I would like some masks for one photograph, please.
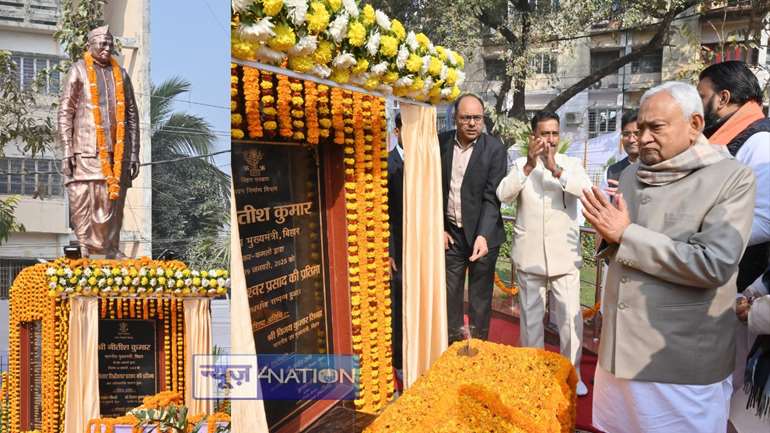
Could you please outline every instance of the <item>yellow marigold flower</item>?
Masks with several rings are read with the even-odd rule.
[[[236,76],[231,76],[231,84],[237,84],[238,82],[238,77]]]
[[[313,55],[316,62],[321,65],[325,65],[329,63],[332,59],[334,52],[335,47],[333,43],[327,40],[319,42],[317,49]]]
[[[380,42],[380,54],[386,57],[392,57],[396,55],[398,51],[398,41],[395,37],[385,35],[381,37]]]
[[[336,12],[341,8],[342,4],[342,0],[327,0],[329,6],[332,11],[332,12]]]
[[[343,84],[348,82],[350,77],[350,75],[349,71],[342,69],[335,69],[332,73],[330,77],[330,79],[336,82]]]
[[[310,13],[306,14],[307,28],[310,33],[317,34],[325,31],[329,23],[330,15],[325,5],[320,1],[313,1],[310,5]]]
[[[303,86],[301,83],[297,83],[292,82],[290,85],[291,90],[294,91],[298,92],[303,90]]]
[[[361,16],[362,16],[362,21],[366,26],[370,26],[374,23],[376,19],[375,10],[370,4],[366,4],[363,8]]]
[[[432,56],[431,55],[428,69],[428,73],[436,77],[440,76],[443,64],[443,62],[434,56]]]
[[[410,89],[417,91],[422,89],[424,85],[424,82],[422,78],[418,77],[416,78],[415,78],[411,86],[410,85]]]
[[[303,128],[305,125],[303,121],[299,120],[294,120],[293,122],[292,120],[292,125],[296,128]]]
[[[262,110],[263,114],[270,116],[274,116],[277,115],[277,110],[273,107],[266,107]]]
[[[238,91],[237,88],[231,88],[231,97],[237,96]]]
[[[394,82],[399,79],[399,75],[398,72],[394,71],[389,71],[383,76],[383,80],[384,82],[389,84]]]
[[[270,81],[261,81],[260,85],[264,90],[268,90],[273,88],[273,83]]]
[[[457,98],[460,94],[460,88],[457,86],[453,86],[451,93],[448,99],[451,100],[453,100]]]
[[[289,58],[289,68],[290,68],[298,72],[306,72],[312,69],[316,62],[309,56],[297,56]],[[302,90],[302,86],[303,85],[299,84],[300,90]],[[294,84],[292,84],[292,91],[293,89]]]
[[[463,69],[464,67],[464,59],[459,53],[452,51],[452,53],[451,53],[454,57],[457,64],[458,68]]]
[[[232,36],[231,49],[233,56],[237,58],[248,59],[254,59],[254,47],[251,43],[241,40],[234,36]]]
[[[416,35],[416,39],[421,48],[426,49],[428,49],[430,44],[430,39],[423,33],[417,33]]]
[[[279,51],[288,51],[296,42],[296,36],[292,28],[286,24],[279,24],[274,27],[275,36],[269,40],[268,45],[272,48]]]
[[[325,119],[319,119],[319,124],[324,128],[330,128],[331,126],[331,120],[327,118],[323,118]]]
[[[293,98],[292,96],[291,103],[295,106],[302,106],[303,102],[304,104],[304,100],[303,98],[298,96],[294,96]]]
[[[432,98],[440,97],[441,89],[441,85],[439,84],[435,84],[431,89],[429,93],[429,96]]]
[[[283,0],[262,0],[263,6],[263,11],[266,15],[271,16],[275,16],[280,12],[283,7]]]
[[[438,55],[441,60],[445,62],[448,60],[448,56],[447,49],[441,46],[436,46],[435,48]]]
[[[420,71],[423,62],[421,57],[415,54],[410,54],[406,63],[406,68],[409,72],[416,73]]]
[[[367,40],[367,36],[366,29],[363,24],[358,21],[352,21],[348,27],[348,31],[347,36],[350,44],[355,47],[360,47],[364,45]]]
[[[380,83],[379,79],[375,77],[371,77],[366,80],[364,87],[370,90],[374,89],[378,87]]]
[[[236,125],[240,125],[242,122],[242,118],[241,114],[237,114],[237,113],[231,115],[231,124]]]
[[[268,104],[272,104],[274,101],[274,97],[271,95],[266,95],[262,97],[262,103],[268,105]]]
[[[264,122],[263,126],[265,130],[273,130],[277,129],[277,123],[274,121],[268,121]]]
[[[457,70],[454,68],[448,68],[447,75],[445,80],[447,85],[452,86],[456,83],[458,77]]]
[[[399,41],[403,41],[406,36],[406,31],[402,23],[395,18],[391,20],[391,31],[396,37]]]
[[[356,65],[353,67],[352,72],[355,73],[361,73],[367,71],[369,64],[368,60],[364,58],[360,58],[359,60],[358,58]]]

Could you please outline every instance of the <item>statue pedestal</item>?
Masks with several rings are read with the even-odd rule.
[[[133,433],[133,426],[129,425],[121,424],[114,426],[114,433]],[[147,426],[143,431],[143,433],[157,433],[158,431],[157,427],[153,426]],[[195,433],[215,433],[213,432],[208,432],[207,424],[205,422]],[[98,432],[96,426],[92,426],[91,433],[106,433],[108,427],[103,425],[100,432]],[[220,426],[225,426],[228,424],[223,422],[218,422],[217,425]]]

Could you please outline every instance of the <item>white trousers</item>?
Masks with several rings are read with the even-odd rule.
[[[556,318],[559,334],[561,354],[569,359],[575,368],[580,379],[580,359],[582,351],[582,344],[583,322],[580,303],[580,281],[579,270],[575,270],[567,274],[551,277],[518,271],[516,275],[521,309],[520,316],[520,346],[544,348],[544,320],[547,289],[549,285],[554,297],[551,307]]]

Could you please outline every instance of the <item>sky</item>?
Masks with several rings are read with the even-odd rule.
[[[191,82],[191,91],[176,100],[174,106],[175,111],[183,111],[200,116],[210,123],[218,138],[215,150],[229,149],[230,143],[229,80],[230,48],[229,22],[230,16],[230,2],[222,0],[152,0],[150,21],[151,43],[151,75],[153,83],[157,84],[174,76],[179,76]],[[229,153],[216,156],[216,164],[223,170],[229,173],[230,167]]]

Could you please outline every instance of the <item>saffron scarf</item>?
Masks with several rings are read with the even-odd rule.
[[[709,139],[712,144],[727,145],[739,134],[747,128],[751,124],[765,117],[761,105],[754,101],[750,101],[746,103],[727,120]]]
[[[709,143],[705,136],[701,135],[694,145],[674,157],[650,166],[641,163],[637,171],[637,177],[640,182],[652,186],[662,186],[679,180],[687,176],[698,169],[711,165],[725,159],[732,158],[724,146],[718,146]]]

